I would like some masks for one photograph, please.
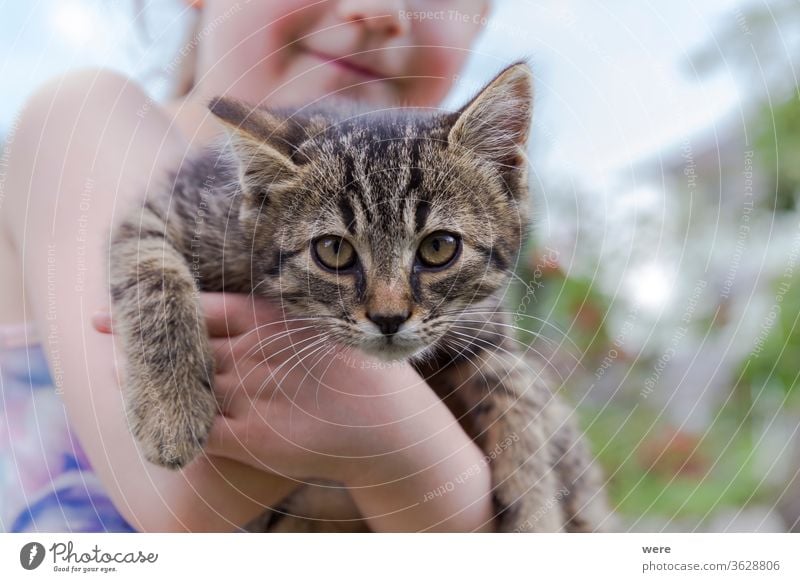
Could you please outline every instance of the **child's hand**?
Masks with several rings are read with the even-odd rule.
[[[218,419],[209,441],[209,453],[228,456],[266,470],[301,479],[322,478],[360,485],[381,483],[385,479],[404,478],[418,469],[410,450],[456,421],[427,385],[405,361],[387,363],[368,358],[359,352],[335,346],[314,329],[312,320],[288,316],[266,300],[224,294],[203,296],[203,305],[211,336],[230,335],[226,338],[215,337],[211,342],[217,364],[215,387],[224,416]],[[432,424],[428,419],[435,417],[446,425]],[[431,415],[432,410],[447,414]]]
[[[207,450],[271,471],[301,479],[326,478],[344,483],[373,531],[468,530],[491,529],[490,473],[477,446],[469,439],[445,405],[407,362],[382,363],[352,350],[341,349],[324,340],[306,318],[286,322],[282,312],[268,301],[232,295],[205,295],[202,300],[211,336],[230,335],[225,339],[211,339],[218,368],[214,382],[224,415],[213,427]],[[430,492],[446,490],[448,495],[436,496]]]
[[[206,293],[200,295],[216,363],[214,385],[223,415],[216,418],[206,450],[209,454],[231,458],[269,472],[304,481],[315,478],[336,480],[348,486],[360,510],[375,530],[484,529],[491,524],[490,477],[476,445],[469,439],[445,405],[407,362],[381,362],[331,344],[314,330],[312,320],[285,316],[279,308],[267,301],[236,294]],[[97,330],[110,332],[107,315],[93,318]],[[450,492],[445,497],[428,495],[444,487]],[[466,472],[474,476],[465,481],[458,478]]]
[[[428,407],[444,407],[406,362],[385,363],[369,359],[357,352],[336,347],[314,330],[312,319],[291,318],[268,301],[238,294],[202,293],[201,302],[215,359],[214,387],[223,416],[218,417],[207,446],[207,453],[233,458],[261,469],[301,480],[323,478],[346,482],[372,474],[380,478],[389,457],[398,477],[402,477],[404,450],[429,436],[414,418]],[[107,314],[97,314],[92,321],[97,330],[112,333],[111,324]]]

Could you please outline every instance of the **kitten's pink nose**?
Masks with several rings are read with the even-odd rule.
[[[390,336],[396,334],[404,323],[409,319],[411,314],[409,310],[401,314],[379,314],[367,313],[367,318],[377,325],[381,332],[385,335]]]

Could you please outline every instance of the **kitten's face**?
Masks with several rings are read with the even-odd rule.
[[[401,359],[423,352],[441,338],[464,308],[489,296],[504,284],[515,259],[525,227],[527,193],[523,153],[530,117],[530,71],[522,64],[506,70],[460,113],[446,115],[409,110],[378,114],[333,115],[319,111],[283,124],[283,134],[271,127],[267,149],[248,140],[236,146],[242,163],[240,177],[244,193],[241,218],[252,236],[253,261],[260,292],[279,297],[294,314],[315,318],[331,339],[385,359]],[[211,109],[225,119],[231,118],[229,102]],[[264,145],[268,136],[256,133],[256,142]],[[258,118],[262,128],[270,119]]]

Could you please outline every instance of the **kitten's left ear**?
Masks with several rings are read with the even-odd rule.
[[[264,109],[254,108],[232,99],[221,97],[213,100],[209,105],[209,109],[225,126],[229,134],[232,147],[240,165],[240,180],[243,191],[253,205],[258,208],[265,202],[271,188],[291,179],[297,174],[298,168],[291,158],[293,146],[290,138],[291,126],[288,120],[282,119]]]
[[[532,71],[527,64],[521,62],[510,66],[503,71],[492,81],[470,102],[458,112],[458,116],[448,135],[448,144],[474,152],[478,156],[497,165],[501,172],[524,169],[525,161],[525,149],[531,125],[533,101]]]

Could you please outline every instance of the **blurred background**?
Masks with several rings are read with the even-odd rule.
[[[797,60],[800,47],[800,4],[794,1],[709,0],[662,2],[497,0],[468,66],[444,105],[456,108],[500,68],[514,60],[528,57],[536,72],[537,99],[531,156],[535,229],[521,261],[510,304],[522,340],[543,357],[564,396],[573,403],[608,480],[607,487],[626,531],[787,531],[800,528],[800,390],[796,389],[800,372],[800,103]],[[66,70],[87,66],[109,66],[136,78],[158,99],[168,93],[163,70],[186,36],[179,33],[182,4],[176,0],[150,1],[145,19],[129,0],[35,0],[28,2],[0,2],[0,143],[13,143],[15,116],[26,98],[40,83]]]

